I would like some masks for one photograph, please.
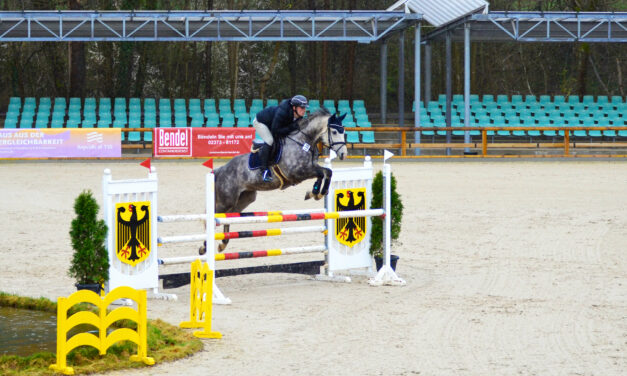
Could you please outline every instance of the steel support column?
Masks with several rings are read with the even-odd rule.
[[[399,117],[398,122],[399,126],[404,126],[404,116],[405,118],[404,109],[404,89],[405,91],[404,82],[404,60],[405,56],[404,45],[404,31],[399,32],[399,58],[398,65],[399,63],[398,82],[398,115]]]
[[[417,22],[415,30],[415,38],[414,45],[415,49],[414,64],[414,101],[415,105],[414,118],[414,127],[421,127],[421,79],[421,33],[421,24]],[[416,131],[414,135],[414,143],[421,143],[421,131]],[[420,155],[420,149],[416,148],[414,152],[416,155]]]
[[[381,44],[380,53],[380,105],[381,121],[384,125],[387,121],[387,40],[383,40]]]
[[[451,115],[452,85],[452,68],[451,45],[451,36],[450,32],[446,32],[446,41],[445,45],[446,53],[445,52],[446,58],[446,104],[445,108],[446,114],[446,127],[451,127]],[[446,143],[451,143],[451,139],[452,133],[448,130],[446,133]],[[451,155],[451,148],[446,148],[446,156]]]
[[[464,123],[465,127],[470,127],[470,24],[466,23],[464,26],[464,92],[464,98],[465,116]],[[470,143],[470,131],[466,130],[464,133],[464,143]],[[466,153],[470,151],[470,148],[465,148],[464,151]]]
[[[428,105],[431,100],[431,64],[432,50],[431,43],[427,42],[425,45],[425,73],[424,82],[425,80],[424,89],[424,99],[425,107],[428,107]]]

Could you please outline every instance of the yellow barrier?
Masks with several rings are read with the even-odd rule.
[[[213,280],[214,276],[213,272],[209,267],[208,263],[202,263],[199,259],[191,263],[191,271],[190,278],[191,282],[190,291],[190,321],[180,323],[180,328],[202,328],[202,331],[196,331],[192,334],[199,338],[222,338],[222,333],[211,331],[212,321],[212,308],[213,286]]]
[[[57,304],[57,348],[56,363],[49,366],[53,371],[69,375],[74,375],[73,367],[68,367],[66,363],[67,354],[76,347],[86,345],[94,347],[99,350],[100,355],[104,355],[109,347],[117,342],[127,340],[137,344],[137,354],[130,357],[131,361],[140,361],[150,366],[155,363],[153,358],[147,356],[147,337],[146,290],[138,290],[128,287],[118,287],[102,298],[92,291],[82,290],[72,294],[68,298],[59,297]],[[94,325],[98,330],[98,335],[87,333],[76,334],[67,340],[67,332],[79,324]],[[90,303],[97,307],[98,315],[89,311],[80,311],[67,318],[67,310],[79,303]],[[107,328],[116,321],[124,319],[132,320],[137,323],[137,331],[127,328],[121,328],[114,330],[107,334]],[[110,304],[119,299],[132,299],[139,305],[137,310],[130,307],[119,307],[107,314],[107,308]]]

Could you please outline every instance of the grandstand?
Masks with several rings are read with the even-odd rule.
[[[193,98],[189,99],[147,98],[70,98],[68,103],[65,98],[54,98],[44,97],[37,99],[33,97],[22,98],[11,97],[4,123],[4,128],[117,128],[126,129],[165,127],[251,127],[255,115],[265,107],[278,104],[278,99],[267,99],[264,106],[263,99],[253,99],[248,107],[244,99],[235,99],[232,104],[229,98],[208,99]],[[372,127],[363,100],[355,100],[352,104],[347,100],[338,100],[337,105],[334,100],[327,99],[321,104],[332,113],[346,114],[344,126],[367,128]],[[148,130],[123,132],[124,141],[131,143],[144,142],[152,142],[152,133]],[[347,133],[348,143],[374,143],[374,131],[351,131]],[[311,113],[321,107],[320,101],[313,98],[308,112]]]
[[[11,97],[4,121],[4,128],[121,128],[190,127],[250,127],[256,113],[266,106],[279,104],[277,99],[252,99],[249,107],[244,99],[235,99],[232,104],[229,98],[208,99],[160,98],[69,98],[57,98]],[[525,140],[542,137],[549,138],[563,135],[563,131],[545,130],[507,130],[507,127],[583,127],[572,132],[571,136],[592,140],[604,138],[613,139],[627,137],[627,130],[594,130],[595,127],[627,126],[627,101],[622,96],[579,96],[517,95],[470,95],[470,127],[503,127],[503,130],[489,131],[488,136],[520,140]],[[371,130],[372,124],[363,100],[326,100],[311,99],[309,113],[323,106],[332,113],[347,114],[343,124],[349,128],[364,128],[358,131],[347,131],[347,143],[375,143],[375,132]],[[441,94],[436,101],[429,102],[426,106],[421,100],[419,110],[421,126],[425,128],[446,128],[445,112],[446,96]],[[464,96],[453,95],[451,127],[465,127]],[[152,143],[152,132],[144,130],[124,132],[124,141],[130,143]],[[421,131],[424,136],[431,136],[433,141],[439,136],[445,136],[447,131],[438,129]],[[464,136],[464,130],[453,131],[452,136]],[[480,136],[478,129],[470,132],[470,136]],[[416,113],[415,101],[412,110]]]

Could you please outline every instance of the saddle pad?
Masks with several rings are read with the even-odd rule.
[[[249,155],[248,162],[248,166],[250,170],[256,170],[260,168],[260,160],[258,150],[260,149],[254,149]],[[274,152],[274,158],[270,157],[269,165],[271,166],[279,163],[282,154],[283,144],[282,142],[275,143],[279,149]]]

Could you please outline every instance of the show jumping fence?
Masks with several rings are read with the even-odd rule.
[[[364,218],[365,222],[364,230],[370,228],[369,218],[373,216],[385,216],[387,223],[389,203],[381,209],[369,209],[373,171],[372,162],[366,156],[363,168],[334,169],[332,182],[323,209],[294,210],[244,213],[214,213],[214,195],[215,178],[212,172],[206,175],[206,214],[158,215],[156,221],[164,223],[204,220],[207,224],[205,233],[199,234],[168,236],[157,237],[156,243],[163,245],[172,243],[206,241],[207,254],[203,256],[193,255],[182,257],[156,258],[157,248],[151,247],[150,262],[163,265],[189,263],[199,259],[205,260],[210,270],[214,271],[215,277],[263,272],[296,272],[308,274],[318,274],[317,279],[325,279],[350,281],[350,277],[334,275],[336,272],[363,269],[371,272],[372,259],[369,253],[370,243],[369,233],[359,242],[349,245],[343,244],[334,236],[338,219],[351,218]],[[215,250],[215,240],[298,234],[304,233],[323,233],[325,238],[324,244],[310,246],[217,254]],[[232,269],[215,269],[215,261],[300,254],[305,253],[323,253],[326,259],[317,261]],[[228,224],[272,223],[311,220],[324,220],[325,226],[313,226],[219,233],[214,232],[216,226]],[[355,210],[335,211],[335,191],[356,188],[365,190],[364,210]],[[189,283],[192,278],[188,273],[160,275],[153,273],[147,278],[153,283],[143,283],[149,288],[158,283],[158,279],[163,279],[163,288],[176,287]],[[384,266],[377,276],[370,281],[372,285],[389,284],[404,284],[403,280],[396,275],[389,266],[389,240],[385,249],[386,259]],[[231,301],[226,298],[214,282],[213,291],[213,302],[219,304],[227,304]],[[389,164],[384,163],[384,182],[386,186],[384,197],[389,197],[391,171]],[[157,231],[154,221],[151,233],[151,240],[156,237]],[[126,284],[136,276],[132,272],[125,276]],[[111,182],[110,173],[105,170],[105,183]],[[152,205],[151,218],[157,213],[156,202]],[[156,182],[156,174],[153,169],[148,177]],[[390,237],[389,228],[385,227],[384,239]],[[107,222],[110,229],[117,226],[112,222]],[[117,252],[110,248],[110,259]],[[112,268],[119,267],[120,263],[112,262]],[[324,266],[324,274],[319,274],[321,265]],[[139,273],[138,277],[146,277],[147,273]],[[326,159],[327,167],[331,167],[330,160]],[[107,219],[112,220],[114,216],[109,213]],[[153,270],[152,265],[142,270]],[[117,285],[118,281],[110,282],[110,285]],[[128,272],[128,268],[123,265],[124,271]],[[105,189],[105,198],[109,191]],[[159,295],[155,288],[154,292]]]

